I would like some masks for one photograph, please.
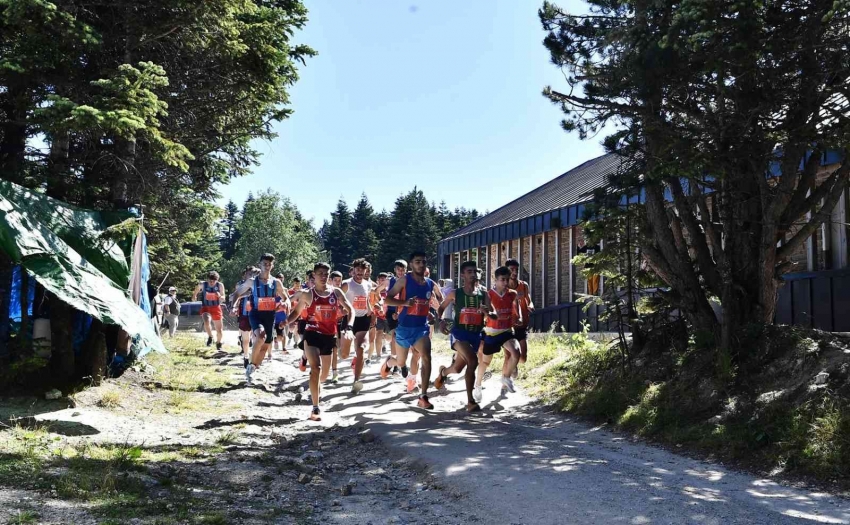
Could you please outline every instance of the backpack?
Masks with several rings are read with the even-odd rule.
[[[177,298],[172,298],[172,302],[168,305],[169,313],[172,315],[179,315],[180,313],[180,303],[175,299]]]

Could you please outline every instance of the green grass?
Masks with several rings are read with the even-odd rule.
[[[38,513],[32,511],[26,510],[19,510],[14,514],[13,514],[9,523],[15,525],[21,525],[33,523],[37,523],[40,517]]]
[[[800,473],[828,480],[845,478],[850,469],[850,403],[847,398],[826,389],[813,394],[802,391],[787,399],[763,405],[742,401],[754,387],[752,382],[737,388],[721,378],[717,358],[692,346],[679,355],[672,350],[643,356],[647,363],[642,367],[623,368],[618,350],[610,345],[593,341],[581,334],[564,335],[552,334],[546,337],[530,339],[528,363],[520,367],[519,382],[533,395],[566,411],[609,423],[618,428],[665,443],[677,445],[724,459],[736,460],[761,469]],[[811,354],[814,342],[795,333],[778,340],[780,345],[797,345],[801,350],[791,349],[792,355]],[[713,418],[733,396],[739,401],[738,409],[719,421]],[[763,365],[744,363],[749,377],[755,378]],[[500,353],[493,359],[491,370],[501,370],[502,360]],[[757,357],[763,361],[779,351],[767,349]]]

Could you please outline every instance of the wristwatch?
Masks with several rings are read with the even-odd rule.
[[[353,327],[350,325],[346,325],[344,329],[346,331],[353,331]]]

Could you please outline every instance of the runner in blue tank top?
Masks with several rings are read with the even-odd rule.
[[[266,253],[261,256],[258,266],[261,274],[247,280],[235,291],[234,298],[237,300],[241,298],[250,296],[252,306],[249,317],[255,341],[251,356],[251,361],[246,368],[246,382],[251,385],[253,372],[259,368],[273,340],[275,315],[279,302],[284,302],[288,311],[290,302],[288,293],[282,282],[271,275],[275,258],[273,254]]]
[[[420,355],[421,381],[422,389],[418,402],[419,408],[434,409],[428,399],[427,392],[430,383],[431,363],[431,346],[429,316],[429,307],[432,297],[436,297],[438,301],[442,302],[442,295],[436,283],[425,276],[427,256],[424,252],[413,252],[409,258],[410,271],[404,278],[398,279],[388,292],[386,301],[388,305],[399,307],[398,316],[398,325],[396,329],[397,357],[386,359],[381,368],[381,376],[385,378],[391,366],[397,365],[401,367],[402,376],[406,378],[409,372],[406,366],[408,349],[412,348]]]
[[[238,316],[238,327],[239,331],[238,342],[243,354],[243,365],[246,369],[249,362],[250,350],[252,343],[252,329],[250,324],[249,315],[251,306],[250,299],[246,297],[236,300],[235,293],[231,297],[231,305],[232,303],[231,316]],[[234,289],[237,290],[249,279],[255,275],[255,269],[257,273],[260,271],[253,266],[249,265],[245,269],[242,275],[242,279],[238,281]]]

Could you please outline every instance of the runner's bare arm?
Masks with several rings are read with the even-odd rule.
[[[288,311],[291,307],[291,304],[288,293],[283,284],[280,280],[275,278],[275,290],[277,297],[281,298],[281,302],[285,304]]]
[[[433,284],[433,293],[435,297],[436,297],[438,301],[442,302],[443,298],[442,292],[437,283],[435,281]]]
[[[521,303],[519,296],[518,295],[514,303],[514,308],[516,309],[517,317],[516,326],[517,324],[519,326],[523,324],[523,321]]]
[[[246,296],[250,294],[254,284],[254,278],[249,278],[239,286],[236,289],[233,293],[233,300],[234,302],[241,298]]]
[[[218,282],[217,284],[219,291],[219,304],[223,304],[225,303],[226,295],[225,287],[222,282]]]
[[[334,289],[335,295],[345,311],[348,318],[348,325],[349,327],[353,326],[354,318],[354,310],[350,302],[346,296],[341,289]]]
[[[203,283],[199,283],[193,293],[192,299],[193,301],[197,301],[199,295],[202,289],[203,285]]]
[[[438,309],[438,313],[437,317],[442,319],[443,314],[448,307],[453,303],[454,303],[456,295],[455,290],[451,290],[445,297],[440,305]]]
[[[406,278],[402,278],[397,280],[392,288],[387,293],[386,304],[390,306],[395,306],[399,307],[412,305],[413,299],[407,300],[396,299],[396,296],[400,294],[405,288]]]

